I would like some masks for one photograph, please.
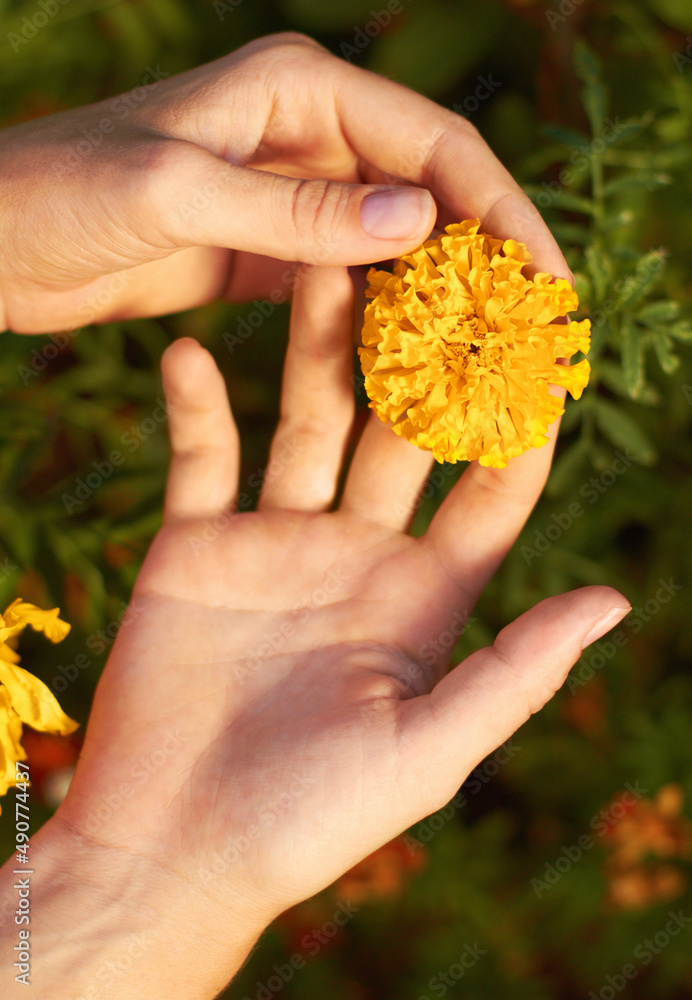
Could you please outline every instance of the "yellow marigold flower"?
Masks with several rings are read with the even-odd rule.
[[[0,796],[16,784],[16,761],[26,760],[26,753],[21,745],[22,726],[26,724],[39,731],[65,735],[74,731],[78,725],[63,712],[54,696],[45,684],[18,665],[19,655],[6,643],[13,640],[28,626],[44,633],[51,642],[59,642],[70,632],[70,625],[59,619],[59,609],[44,610],[18,599],[13,602],[0,617]]]
[[[478,232],[478,219],[448,226],[444,233],[401,258],[391,273],[370,269],[362,346],[359,351],[370,406],[396,433],[432,454],[439,461],[479,460],[481,465],[505,468],[508,459],[547,442],[547,427],[564,411],[561,401],[549,393],[549,384],[565,387],[577,400],[588,382],[590,367],[585,359],[569,368],[556,362],[589,350],[590,321],[559,323],[554,321],[579,306],[577,297],[569,282],[540,272],[528,280],[521,268],[532,260],[525,246],[514,240],[503,241]]]

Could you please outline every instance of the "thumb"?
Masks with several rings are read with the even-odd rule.
[[[476,765],[511,736],[531,715],[540,710],[563,684],[570,669],[586,646],[600,638],[631,610],[625,598],[611,587],[593,586],[544,600],[501,631],[492,646],[477,651],[451,671],[433,690],[428,697],[415,699],[407,704],[418,705],[418,718],[412,726],[413,737],[409,742],[412,757],[410,763],[411,772],[425,768],[425,783],[440,797],[432,807],[433,811],[448,801]]]
[[[436,207],[432,195],[424,188],[353,184],[325,179],[304,180],[231,164],[200,147],[177,140],[167,140],[165,155],[160,154],[145,186],[147,214],[154,212],[154,223],[163,238],[177,248],[196,246],[226,247],[288,260],[320,265],[348,265],[390,259],[414,248],[428,237],[436,221]]]

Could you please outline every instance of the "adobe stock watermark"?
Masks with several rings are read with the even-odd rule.
[[[552,30],[555,31],[558,25],[564,23],[585,0],[561,0],[556,10],[546,10],[545,13],[546,18]]]
[[[455,611],[449,623],[449,627],[440,632],[436,638],[425,641],[419,648],[417,655],[418,659],[427,665],[432,666],[437,663],[440,656],[450,655],[457,642],[466,629],[478,620],[465,611]]]
[[[72,338],[81,332],[83,328],[96,320],[128,285],[131,280],[130,272],[119,272],[110,276],[109,280],[76,308],[81,322],[56,333],[49,334],[50,343],[44,345],[41,349],[33,348],[31,354],[31,361],[29,365],[21,364],[17,366],[17,372],[26,387],[31,379],[38,376],[46,370],[50,362],[69,346]]]
[[[213,7],[220,21],[223,22],[223,21],[227,14],[234,12],[236,8],[240,6],[243,0],[213,0]]]
[[[572,845],[562,845],[559,855],[551,862],[546,862],[543,877],[533,877],[530,884],[538,898],[551,889],[581,860],[585,853],[593,849],[597,842],[590,834],[583,833]],[[599,837],[605,834],[614,821],[621,819],[648,790],[639,787],[639,782],[633,785],[625,783],[625,791],[609,806],[603,808],[590,819],[589,828]]]
[[[252,997],[246,995],[242,1000],[272,1000],[294,976],[296,972],[306,967],[305,952],[314,958],[322,948],[335,938],[339,931],[349,923],[361,908],[353,905],[350,901],[340,901],[331,918],[306,933],[300,941],[300,950],[292,954],[286,963],[273,965],[271,975],[264,981],[257,981]]]
[[[9,579],[13,574],[19,570],[19,568],[16,564],[12,562],[10,558],[7,556],[0,563],[0,582]]]
[[[223,340],[230,354],[232,354],[238,346],[242,346],[263,323],[275,312],[276,306],[285,303],[289,297],[289,293],[278,288],[271,291],[269,298],[261,300],[256,300],[252,302],[253,310],[245,317],[239,317],[236,321],[235,331],[224,331]],[[288,269],[281,278],[289,286],[294,272]]]
[[[635,608],[624,618],[619,627],[610,634],[608,639],[602,639],[589,648],[589,652],[583,655],[572,670],[566,681],[567,688],[572,694],[595,676],[596,672],[604,667],[615,655],[618,649],[628,644],[632,635],[638,634],[675,595],[683,589],[682,585],[675,583],[672,577],[667,580],[659,579],[656,594]]]
[[[308,599],[297,613],[293,613],[290,620],[283,621],[276,629],[263,633],[259,645],[250,651],[246,657],[239,661],[233,661],[232,670],[234,679],[241,684],[258,672],[266,658],[279,654],[289,639],[298,634],[300,627],[308,622],[316,610],[332,603],[334,598],[344,587],[346,579],[340,566],[329,571],[316,587],[312,590]]]
[[[136,793],[138,788],[148,783],[154,774],[172,758],[189,739],[176,728],[175,732],[165,734],[165,739],[161,745],[150,753],[142,754],[129,770],[129,780],[124,780],[113,787],[109,793],[100,797],[100,801],[89,810],[84,826],[85,832],[91,836],[96,835],[103,825]]]
[[[481,104],[490,98],[502,85],[502,81],[497,81],[493,79],[492,72],[486,76],[479,76],[472,94],[470,94],[461,101],[452,105],[452,110],[464,117],[468,118],[477,111]]]
[[[467,793],[472,796],[478,794],[492,778],[498,774],[501,768],[520,751],[521,747],[515,746],[511,737],[491,755],[475,768],[466,780],[461,790],[441,809],[418,824],[413,832],[404,835],[404,843],[411,855],[429,843],[437,833],[447,825],[460,809],[468,804]]]
[[[450,463],[446,462],[441,465],[435,463],[435,467],[428,477],[427,482],[416,498],[416,502],[412,506],[408,504],[402,504],[399,500],[395,503],[394,508],[398,514],[404,517],[409,517],[422,507],[426,500],[430,500],[444,485],[452,477],[459,474],[458,468]],[[365,387],[365,379],[362,375],[357,378],[353,376],[351,380],[353,387],[357,392]]]
[[[478,942],[471,943],[466,942],[456,961],[450,964],[446,971],[440,970],[428,981],[427,988],[438,998],[442,998],[462,980],[467,971],[475,966],[482,957],[488,954],[487,950],[480,947]],[[418,1000],[430,1000],[427,994],[419,996]]]
[[[685,915],[682,910],[676,912],[672,910],[667,913],[668,918],[665,925],[650,938],[646,938],[633,949],[633,957],[636,961],[636,965],[632,962],[626,963],[618,973],[606,975],[604,984],[597,992],[593,989],[589,992],[587,1000],[614,1000],[617,994],[622,992],[639,974],[643,968],[647,967],[661,952],[671,944],[673,939],[685,930],[692,921],[692,917]]]
[[[592,328],[596,328],[619,309],[621,302],[632,297],[642,285],[648,284],[651,279],[663,271],[666,259],[672,256],[671,252],[662,246],[658,248],[650,248],[638,264],[634,272],[616,281],[612,287],[613,295],[603,301],[600,308],[590,314]]]
[[[25,15],[22,19],[18,32],[9,32],[6,37],[15,54],[25,45],[29,44],[48,23],[59,14],[60,10],[68,4],[71,0],[39,0],[34,11],[31,15]]]
[[[125,974],[130,973],[135,965],[145,959],[148,951],[146,935],[139,935],[131,938],[125,946],[123,946],[117,959],[108,960],[94,973],[87,987],[74,1000],[102,1000],[105,990],[112,991]]]
[[[353,36],[350,43],[342,42],[339,47],[342,58],[349,62],[355,57],[359,56],[383,30],[389,26],[394,18],[404,12],[404,4],[399,0],[389,0],[384,9],[370,11],[370,19],[361,27],[354,27]],[[411,0],[406,0],[407,4]]]
[[[188,221],[195,218],[202,212],[207,210],[236,180],[236,176],[231,166],[220,166],[202,182],[192,188],[190,196],[175,206],[175,210],[183,220]],[[295,265],[284,273],[282,280],[284,282],[288,281],[286,275],[293,275],[295,271]]]
[[[61,499],[67,513],[71,515],[75,510],[81,508],[86,501],[112,476],[115,471],[125,463],[126,453],[132,454],[167,421],[170,408],[163,399],[156,399],[156,406],[151,414],[122,433],[119,440],[125,450],[113,449],[106,457],[99,461],[95,460],[91,463],[91,471],[76,479],[73,487],[74,493],[62,492]]]
[[[269,803],[263,803],[254,822],[249,822],[243,833],[231,839],[222,850],[215,855],[209,866],[200,868],[197,874],[201,883],[206,885],[217,882],[219,877],[227,873],[230,869],[262,836],[265,831],[279,823],[289,812],[296,800],[300,799],[315,783],[315,778],[308,774],[300,773],[293,776],[288,787]]]
[[[396,678],[408,686],[416,693],[428,690],[432,676],[430,668],[434,668],[442,656],[450,656],[455,645],[467,627],[478,620],[465,610],[454,612],[447,627],[436,636],[423,642],[417,652],[416,658],[411,658],[404,670],[396,673]],[[362,719],[367,720],[381,717],[391,711],[393,703],[391,698],[380,696],[366,702],[360,708],[359,713]]]
[[[583,145],[572,151],[568,161],[571,166],[565,166],[560,170],[557,179],[541,182],[542,191],[534,196],[535,204],[542,209],[547,209],[562,192],[565,186],[570,185],[575,178],[575,172],[586,167],[593,158],[602,154],[610,143],[614,142],[627,127],[617,116],[614,120],[607,118],[600,136],[596,136],[587,144]]]
[[[254,499],[248,492],[240,492],[233,507],[216,515],[206,518],[198,530],[188,536],[188,543],[195,554],[202,552],[218,539],[244,510],[249,510]],[[283,442],[280,452],[271,456],[267,465],[256,470],[248,477],[247,484],[252,489],[258,489],[271,482],[289,465],[299,456],[304,453],[306,445],[297,437]]]
[[[542,529],[535,529],[532,545],[521,545],[521,553],[528,566],[548,551],[573,525],[576,521],[584,515],[586,508],[578,501],[572,501],[564,511],[551,514],[549,523]],[[625,448],[624,452],[619,450],[614,451],[614,458],[609,467],[582,484],[578,494],[590,505],[596,504],[599,500],[633,464],[639,461],[637,454],[631,448]]]
[[[86,641],[86,646],[97,656],[106,651],[113,643],[121,628],[128,627],[145,611],[144,607],[139,604],[137,597],[133,597],[128,605],[123,602],[121,614],[104,627],[91,634]],[[83,652],[77,654],[72,662],[58,665],[56,674],[51,681],[50,686],[56,693],[62,693],[79,677],[80,673],[90,668],[93,662],[90,656]]]
[[[685,71],[685,67],[692,64],[692,36],[687,35],[686,40],[686,48],[682,51],[676,51],[671,54],[674,63],[677,70],[681,73]]]
[[[139,85],[131,90],[115,97],[106,105],[111,114],[104,114],[96,124],[81,129],[82,138],[72,145],[67,154],[52,164],[52,169],[58,178],[75,170],[101,143],[105,136],[115,132],[118,123],[126,120],[134,110],[141,106],[159,82],[171,75],[157,66],[146,65],[144,75]]]
[[[223,333],[222,338],[230,354],[249,340],[252,336],[274,313],[277,307],[287,302],[301,281],[301,270],[293,265],[283,272],[278,286],[271,290],[269,297],[252,301],[252,311],[238,318],[235,323],[235,330],[228,330]],[[324,241],[318,248],[317,255],[318,261],[323,261],[331,255],[336,247],[336,243]],[[201,197],[212,199],[213,185],[204,188]],[[193,203],[200,204],[193,199]]]
[[[438,125],[430,135],[421,140],[416,140],[416,142],[407,148],[406,156],[397,163],[396,172],[384,173],[382,183],[395,186],[401,183],[402,179],[408,179],[412,176],[419,175],[429,160],[433,150],[445,134],[446,130]]]
[[[28,385],[31,379],[37,377],[45,371],[51,361],[55,359],[61,351],[68,347],[72,337],[78,333],[81,327],[75,327],[58,333],[50,334],[50,343],[44,345],[41,349],[33,348],[31,352],[31,360],[29,365],[23,364],[17,365],[17,372],[24,386]]]

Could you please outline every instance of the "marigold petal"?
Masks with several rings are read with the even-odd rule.
[[[71,626],[59,618],[60,608],[45,610],[17,598],[7,609],[3,617],[7,625],[15,629],[12,634],[29,625],[35,630],[44,633],[49,640],[55,643],[62,641],[70,631]],[[0,634],[0,641],[4,641],[4,637]]]
[[[555,321],[579,305],[576,294],[568,282],[540,272],[531,281],[521,271],[531,258],[524,245],[514,240],[499,240],[479,232],[479,220],[464,220],[400,259],[392,273],[371,269],[360,359],[371,407],[397,434],[428,451],[439,461],[479,460],[482,464],[503,467],[510,458],[546,443],[548,426],[563,410],[560,400],[550,394],[549,384],[564,385],[577,399],[588,381],[589,367],[585,360],[570,368],[556,362],[589,350],[589,321],[561,323]]]
[[[20,661],[20,657],[18,653],[8,645],[0,641],[0,660],[3,660],[9,663],[17,663]]]
[[[7,690],[0,686],[0,795],[4,795],[10,787],[14,787],[16,783],[16,761],[26,760],[26,753],[21,745],[22,723],[17,713],[13,710]]]
[[[53,694],[45,684],[20,666],[0,660],[0,682],[6,690],[12,707],[22,722],[40,731],[64,735],[71,733],[78,727],[78,723],[68,717],[62,710]]]

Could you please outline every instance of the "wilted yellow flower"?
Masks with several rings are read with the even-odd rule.
[[[577,399],[588,382],[590,367],[585,359],[570,368],[556,362],[589,350],[590,321],[559,323],[554,321],[579,305],[569,281],[538,272],[532,280],[523,276],[521,268],[532,260],[524,245],[514,240],[503,241],[478,232],[478,219],[451,225],[438,237],[398,260],[392,273],[370,269],[368,296],[360,357],[371,408],[399,435],[428,451],[439,461],[479,460],[482,465],[503,468],[511,458],[547,442],[546,429],[564,409],[560,400],[549,393],[549,384],[563,386]]]
[[[18,598],[0,616],[0,796],[16,784],[16,762],[27,759],[21,743],[22,727],[24,723],[39,731],[65,735],[74,731],[78,725],[63,712],[51,691],[38,679],[18,665],[19,656],[8,644],[27,626],[44,633],[51,642],[59,642],[70,632],[70,625],[59,619],[59,609],[43,610]]]

